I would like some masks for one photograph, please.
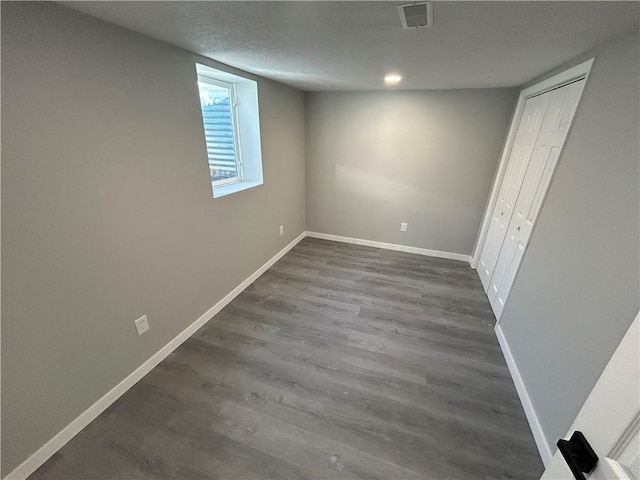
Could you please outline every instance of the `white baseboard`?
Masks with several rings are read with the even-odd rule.
[[[500,325],[495,326],[495,333],[501,348],[509,370],[513,380],[536,444],[544,465],[548,465],[553,455],[551,448],[547,441],[526,388],[508,344]]]
[[[468,255],[421,248],[381,242],[355,238],[322,233],[317,232],[307,231],[305,236],[315,238],[347,243],[385,249],[404,252],[434,257],[450,259],[469,262],[472,258]]]
[[[245,280],[162,348],[144,363],[92,405],[44,445],[6,476],[3,480],[24,480],[36,470],[54,454],[114,402],[206,323],[290,250],[305,237],[305,232],[303,232]]]

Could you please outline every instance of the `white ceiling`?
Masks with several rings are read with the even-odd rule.
[[[179,46],[229,65],[306,90],[382,89],[384,72],[398,71],[405,77],[399,88],[415,89],[469,88],[518,86],[608,39],[639,27],[640,2],[480,2],[436,2],[434,6],[434,27],[403,30],[395,5],[408,2],[365,1],[349,2],[206,2],[198,1],[158,2],[154,1],[126,2],[98,1],[94,2],[60,2],[74,9]]]

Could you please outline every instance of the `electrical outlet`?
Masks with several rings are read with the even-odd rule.
[[[141,335],[150,329],[147,316],[145,314],[134,322],[137,332],[139,336]]]
[[[402,232],[406,232],[408,228],[408,223],[401,223],[400,230]]]
[[[280,236],[282,236],[284,233],[284,227],[285,226],[281,225],[280,224],[279,231]]]

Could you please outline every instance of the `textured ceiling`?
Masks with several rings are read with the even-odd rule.
[[[402,29],[396,7],[399,2],[154,2],[60,2],[67,6],[91,15],[179,46],[229,65],[306,90],[384,89],[382,78],[385,72],[396,71],[405,77],[399,88],[415,89],[469,88],[518,86],[602,42],[639,26],[640,2],[436,2],[434,6],[434,27],[406,30]]]

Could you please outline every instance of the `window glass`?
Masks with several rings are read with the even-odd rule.
[[[233,102],[233,91],[231,87],[218,85],[203,77],[199,77],[199,90],[211,180],[213,184],[223,184],[241,181],[242,174],[239,163],[236,135]]]

